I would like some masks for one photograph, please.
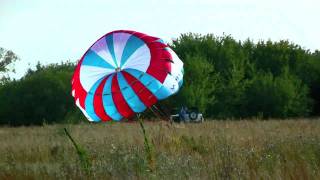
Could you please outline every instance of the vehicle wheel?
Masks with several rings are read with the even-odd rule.
[[[190,120],[196,120],[198,115],[197,112],[190,112],[189,115]]]

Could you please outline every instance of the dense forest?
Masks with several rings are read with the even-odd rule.
[[[198,107],[207,119],[226,119],[259,118],[263,119],[276,118],[290,118],[320,116],[320,54],[317,50],[313,52],[286,40],[275,42],[269,41],[260,41],[256,43],[250,40],[238,41],[227,35],[220,37],[212,35],[200,35],[191,33],[182,35],[173,41],[170,45],[184,63],[185,74],[183,87],[176,95],[160,102],[161,107],[165,107],[168,111],[179,108],[183,105],[190,107]],[[73,123],[84,121],[84,117],[74,104],[71,94],[71,86],[70,81],[76,63],[66,62],[58,64],[44,65],[38,64],[35,70],[28,70],[25,76],[18,80],[13,80],[3,74],[11,69],[5,68],[19,58],[11,52],[0,48],[0,71],[3,75],[0,85],[0,124],[17,125],[24,125],[50,123]]]

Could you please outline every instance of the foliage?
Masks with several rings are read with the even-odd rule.
[[[71,89],[69,84],[71,80],[71,75],[73,71],[73,65],[69,63],[58,65],[52,65],[44,67],[39,64],[35,71],[31,70],[21,79],[12,81],[7,83],[0,88],[0,124],[21,125],[40,125],[44,123],[63,122],[64,118],[69,114],[77,111],[73,104],[73,99],[70,94]]]
[[[174,40],[171,45],[174,50],[185,63],[185,68],[190,70],[186,75],[185,79],[197,79],[197,84],[206,83],[207,86],[212,85],[210,96],[208,96],[206,106],[206,116],[223,119],[230,118],[244,118],[257,117],[268,118],[303,117],[320,114],[320,55],[319,51],[311,52],[302,48],[298,45],[285,41],[273,42],[269,40],[255,43],[248,39],[243,42],[234,40],[231,36],[225,35],[221,37],[217,37],[210,34],[202,36],[198,34],[182,34],[178,39]],[[191,66],[187,59],[191,56],[196,56],[201,57],[211,64],[213,71],[206,80],[202,81],[204,74],[198,75],[196,72],[200,70],[193,64]],[[186,82],[181,93],[184,92],[184,100],[198,105],[202,100],[202,93]],[[194,91],[184,91],[185,89],[194,89]],[[198,62],[195,58],[194,63]],[[193,94],[199,94],[195,97]]]
[[[180,102],[180,105],[185,105],[189,107],[198,107],[201,112],[206,112],[208,106],[214,103],[215,99],[213,93],[215,90],[217,82],[219,75],[214,72],[214,67],[203,57],[195,55],[194,56],[188,55],[185,60],[184,63],[185,70],[185,74],[193,74],[189,76],[185,76],[184,81],[184,86],[181,90],[177,96],[177,102]]]
[[[17,55],[13,52],[10,50],[5,50],[5,49],[0,47],[0,80],[0,84],[9,81],[10,79],[6,73],[9,72],[14,72],[15,70],[14,68],[9,65],[11,65],[16,61],[19,59]]]
[[[278,117],[283,118],[305,116],[309,113],[310,109],[310,102],[307,96],[308,94],[308,90],[307,85],[303,84],[301,80],[285,71],[281,76],[276,77],[271,73],[261,73],[256,76],[250,83],[246,91],[246,103],[245,107],[248,116],[254,116],[267,118],[274,117]]]

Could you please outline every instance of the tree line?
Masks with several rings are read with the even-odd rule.
[[[255,118],[267,119],[272,118],[290,118],[319,116],[320,112],[320,52],[317,50],[313,52],[298,45],[285,40],[275,42],[269,41],[260,41],[256,43],[249,39],[244,41],[238,41],[229,35],[215,36],[211,34],[203,35],[190,33],[182,35],[170,44],[172,48],[183,61],[185,74],[183,87],[176,95],[160,102],[160,106],[168,110],[178,109],[182,106],[197,107],[207,118],[218,119],[232,119]],[[28,70],[25,76],[18,80],[13,80],[9,78],[2,78],[0,89],[0,124],[21,125],[67,122],[77,122],[85,120],[80,111],[75,107],[71,91],[70,81],[76,63],[65,62],[58,64],[45,65],[38,64],[35,70]],[[2,64],[5,50],[0,57],[0,69]],[[6,65],[10,62],[7,58]]]

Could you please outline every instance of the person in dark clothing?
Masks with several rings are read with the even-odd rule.
[[[183,106],[182,106],[180,111],[179,114],[180,121],[184,121],[185,120],[185,116],[187,112],[187,108]]]

